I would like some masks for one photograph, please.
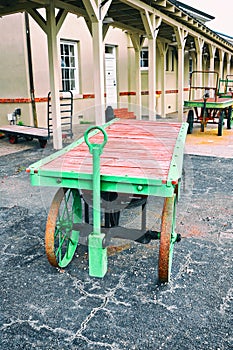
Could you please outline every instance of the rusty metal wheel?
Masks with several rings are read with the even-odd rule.
[[[194,112],[193,110],[189,110],[187,119],[187,123],[189,124],[187,133],[190,134],[192,134],[194,121]]]
[[[161,227],[160,245],[159,256],[159,268],[158,266],[159,281],[163,283],[165,282],[169,282],[170,278],[172,262],[173,250],[174,244],[177,240],[178,235],[175,232],[176,210],[176,195],[172,196],[174,197],[169,197],[165,198],[164,203],[162,216]]]
[[[231,105],[228,109],[227,114],[227,129],[231,129],[233,124],[233,110]]]
[[[50,208],[47,221],[45,235],[45,248],[48,260],[49,260],[50,264],[56,267],[66,267],[72,259],[78,244],[79,236],[79,231],[73,230],[73,224],[82,222],[82,208],[80,195],[78,190],[74,189],[60,188],[55,195]]]
[[[225,115],[225,111],[223,111],[225,110],[221,111],[219,118],[218,127],[218,136],[222,136],[223,126]]]
[[[18,137],[16,135],[10,134],[9,137],[9,143],[14,144],[16,144],[18,141]]]
[[[41,148],[45,148],[47,144],[47,140],[39,139],[39,143]]]

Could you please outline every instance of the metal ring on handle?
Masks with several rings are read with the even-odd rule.
[[[99,148],[100,152],[100,155],[102,152],[104,147],[108,140],[108,136],[104,128],[103,128],[99,126],[92,126],[85,131],[84,135],[84,139],[86,143],[89,148],[90,153],[93,154],[93,148],[97,146]],[[88,133],[89,135],[90,131],[94,130],[97,129],[101,131],[104,137],[104,139],[102,143],[90,143],[88,137]]]

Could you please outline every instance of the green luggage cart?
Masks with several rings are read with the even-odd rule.
[[[199,123],[201,127],[201,132],[203,132],[208,123],[217,124],[217,135],[222,137],[223,131],[223,126],[225,122],[224,120],[227,119],[227,130],[232,128],[233,113],[232,109],[233,103],[233,99],[232,95],[220,94],[219,92],[220,82],[218,72],[212,71],[193,71],[191,74],[190,80],[189,99],[184,101],[184,107],[189,109],[187,118],[187,122],[189,125],[188,130],[188,134],[192,134],[194,123]],[[197,95],[202,95],[198,97]]]
[[[170,278],[174,243],[182,238],[175,232],[176,206],[180,191],[184,147],[188,123],[169,123],[157,121],[127,120],[115,119],[101,127],[94,126],[87,129],[83,137],[61,150],[33,164],[27,169],[33,186],[52,186],[58,188],[49,210],[45,234],[45,249],[49,262],[54,266],[64,268],[72,261],[75,252],[79,245],[86,245],[88,250],[89,276],[104,277],[107,271],[107,251],[109,246],[113,244],[115,238],[123,238],[132,240],[142,243],[147,243],[152,239],[160,239],[158,271],[159,282],[169,282]],[[164,202],[162,211],[160,232],[146,230],[146,208],[148,196],[163,197]],[[118,225],[122,208],[137,206],[141,206],[141,227],[132,229]]]

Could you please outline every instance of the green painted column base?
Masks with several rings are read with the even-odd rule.
[[[89,255],[89,275],[93,277],[100,277],[100,278],[104,277],[107,271],[107,248],[103,248],[102,243],[105,236],[104,234],[95,234],[93,233],[89,235],[88,249]]]

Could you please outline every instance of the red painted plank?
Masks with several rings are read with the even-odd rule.
[[[129,120],[120,120],[108,126],[106,129],[108,136],[108,141],[101,156],[101,175],[125,176],[149,179],[166,179],[167,177],[176,141],[181,125],[180,123],[151,122],[147,121]],[[44,170],[59,172],[72,172],[92,174],[92,157],[85,142],[83,143],[41,167]],[[88,139],[90,143],[101,143],[103,140],[103,134],[99,132]]]
[[[218,97],[216,99],[212,97],[207,99],[207,103],[213,103],[215,102],[219,104],[220,103],[224,104],[228,102],[233,102],[233,99],[232,98],[228,98]],[[192,100],[190,101],[197,102],[203,102],[203,98],[198,99]]]
[[[103,166],[101,169],[101,174],[107,176],[121,176],[133,177],[143,179],[156,179],[161,180],[166,179],[167,175],[167,169],[162,169],[158,168],[154,169],[143,169],[138,167],[132,168],[133,167],[128,168],[123,165],[124,166]],[[49,167],[45,169],[48,170],[53,170],[57,172],[57,176],[59,176],[59,173],[66,172],[74,172],[81,173],[92,174],[92,166],[80,165],[80,167],[74,170],[74,168],[72,164],[71,163],[69,167],[66,163],[66,166],[58,167],[59,168],[54,167],[51,169]]]

